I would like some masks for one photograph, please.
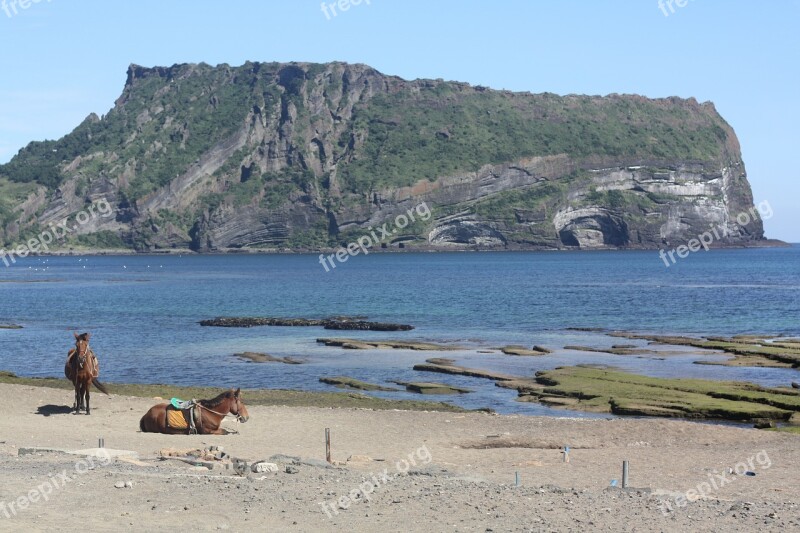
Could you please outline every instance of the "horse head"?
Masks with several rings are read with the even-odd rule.
[[[89,345],[90,333],[87,332],[82,334],[74,333],[76,341],[76,358],[79,369],[83,369],[90,351]]]
[[[245,422],[249,419],[249,415],[246,407],[241,399],[241,389],[237,388],[233,393],[233,401],[230,406],[229,412],[235,416],[239,422]]]

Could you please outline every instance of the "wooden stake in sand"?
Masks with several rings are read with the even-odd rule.
[[[622,480],[622,488],[627,488],[628,484],[629,466],[629,462],[626,460],[623,461]]]
[[[325,434],[326,456],[326,460],[328,463],[332,463],[331,456],[331,449],[330,432],[330,428],[325,428]]]

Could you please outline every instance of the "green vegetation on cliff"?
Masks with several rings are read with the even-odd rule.
[[[418,91],[407,90],[396,94],[377,96],[355,114],[354,129],[367,132],[363,156],[346,167],[344,178],[350,190],[355,193],[389,185],[409,185],[422,178],[433,180],[437,177],[478,170],[482,165],[504,163],[524,157],[563,154],[578,157],[595,155],[634,159],[649,159],[713,161],[721,157],[721,147],[727,138],[722,121],[712,115],[698,112],[683,101],[659,101],[630,96],[591,97],[467,90],[456,84],[438,83]]]
[[[453,226],[436,233],[456,243],[525,243],[553,247],[580,245],[582,241],[616,246],[628,244],[628,228],[645,246],[660,233],[657,226],[671,203],[692,202],[691,195],[667,195],[656,185],[651,191],[631,184],[629,189],[592,188],[596,176],[586,173],[593,168],[645,168],[654,173],[641,179],[666,183],[676,169],[689,168],[695,179],[712,180],[724,167],[737,169],[729,182],[742,190],[723,194],[712,185],[703,193],[718,203],[752,204],[733,131],[711,105],[681,98],[651,99],[634,95],[591,96],[515,93],[438,80],[406,80],[384,75],[364,65],[248,62],[241,66],[194,64],[147,68],[131,64],[123,93],[105,116],[90,115],[74,131],[60,139],[31,143],[0,170],[0,239],[11,242],[39,223],[38,217],[59,201],[77,210],[91,198],[106,197],[116,205],[119,225],[94,231],[116,231],[119,240],[107,235],[80,239],[79,245],[122,244],[139,249],[191,246],[196,249],[252,247],[285,248],[332,246],[365,232],[376,210],[393,211],[389,199],[401,187],[417,186],[421,194],[444,178],[475,179],[480,171],[502,182],[484,196],[469,197],[465,186],[459,199],[442,192],[445,203],[429,206],[441,217],[471,215],[472,228]],[[561,236],[553,221],[554,213],[585,206],[609,210],[594,221],[578,220]],[[399,242],[424,242],[436,228],[432,221],[414,224],[395,239]],[[526,176],[528,183],[503,175],[503,164]],[[525,162],[548,159],[538,167],[538,175]],[[238,217],[251,226],[251,235],[232,219]],[[621,235],[596,237],[598,227]],[[746,234],[757,239],[763,234],[759,225]],[[32,201],[23,214],[20,207],[27,198]]]

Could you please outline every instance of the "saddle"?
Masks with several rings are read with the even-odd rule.
[[[184,430],[191,434],[198,434],[197,425],[200,419],[200,414],[195,400],[183,401],[177,398],[172,398],[166,409],[167,419],[167,426],[174,429]]]

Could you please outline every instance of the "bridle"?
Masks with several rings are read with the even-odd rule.
[[[238,405],[241,401],[237,398],[235,399],[236,409],[236,413],[232,410],[228,413],[224,414],[213,410],[209,408],[204,406],[198,402],[196,405],[202,409],[211,413],[215,414],[224,418],[228,416],[235,416],[238,423],[243,422],[243,417],[239,412]]]
[[[76,350],[77,352],[76,357],[78,368],[82,370],[86,362],[88,356],[90,352],[88,341],[82,340],[76,341]],[[83,344],[83,350],[80,348]]]

